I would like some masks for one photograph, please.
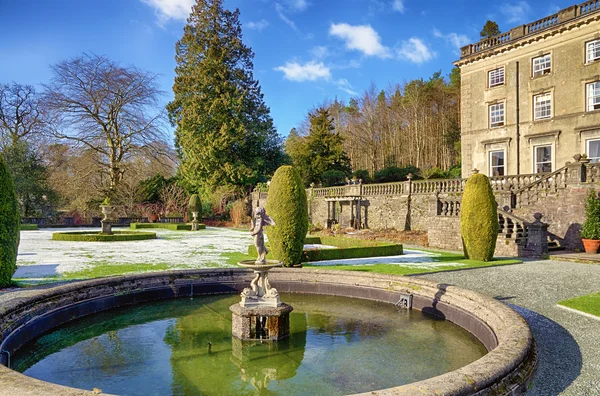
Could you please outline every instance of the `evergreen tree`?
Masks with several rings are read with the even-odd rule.
[[[48,180],[48,171],[40,156],[29,143],[22,141],[13,144],[5,148],[2,152],[2,156],[11,174],[14,181],[14,185],[20,206],[20,212],[23,217],[44,216],[50,216],[55,215],[55,207],[58,202],[58,195],[50,186]]]
[[[176,43],[176,76],[173,88],[175,98],[167,107],[171,122],[176,128],[176,144],[181,158],[180,173],[188,189],[198,191],[202,188],[211,188],[222,185],[234,186],[241,190],[247,190],[265,175],[272,174],[283,159],[281,143],[274,128],[269,108],[265,105],[259,84],[253,77],[253,51],[242,42],[242,32],[239,20],[239,10],[231,11],[223,9],[223,0],[197,0],[187,21],[182,39]]]
[[[321,181],[321,177],[324,172],[332,170],[343,171],[347,176],[351,171],[349,159],[344,150],[343,143],[343,139],[336,130],[328,109],[322,107],[317,109],[309,115],[310,123],[310,131],[306,141],[308,165],[306,180],[309,184],[313,182],[317,183]]]
[[[493,21],[489,20],[487,20],[481,32],[480,33],[480,37],[485,38],[487,38],[495,36],[501,34],[501,32],[497,23]]]

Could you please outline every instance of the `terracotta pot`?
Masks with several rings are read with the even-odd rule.
[[[597,254],[600,246],[600,240],[584,239],[582,239],[585,251],[588,254]]]

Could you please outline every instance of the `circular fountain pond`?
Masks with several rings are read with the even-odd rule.
[[[487,353],[484,346],[467,331],[446,321],[415,311],[399,310],[391,304],[339,297],[283,294],[281,299],[295,308],[290,317],[290,338],[277,342],[243,342],[231,337],[231,314],[228,307],[240,300],[238,295],[205,296],[156,302],[105,312],[70,323],[31,342],[14,356],[13,368],[35,378],[68,386],[91,390],[96,387],[107,393],[125,395],[172,394],[252,394],[258,390],[267,389],[277,394],[349,394],[397,386],[440,375],[471,363]]]
[[[252,272],[239,269],[177,271],[106,278],[12,293],[0,297],[0,394],[42,394],[71,395],[88,394],[95,387],[108,394],[321,394],[376,393],[405,395],[478,394],[519,394],[524,392],[535,370],[536,354],[531,332],[523,319],[502,303],[469,291],[414,278],[340,271],[273,269],[268,276],[281,295],[281,300],[292,306],[289,338],[275,342],[242,341],[232,336],[232,318],[229,307],[240,300],[239,292],[254,278]],[[412,296],[412,309],[397,308],[394,304],[408,295]]]

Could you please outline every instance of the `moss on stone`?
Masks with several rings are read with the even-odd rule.
[[[483,261],[488,261],[492,260],[496,245],[499,225],[498,224],[497,206],[489,180],[484,174],[474,174],[467,181],[463,195],[460,210],[460,230],[463,242],[464,253],[466,258]]]
[[[286,267],[301,263],[304,241],[308,228],[308,213],[306,192],[298,172],[291,166],[282,166],[275,173],[271,181],[266,206],[266,213],[275,220],[276,225],[266,227],[272,258],[282,261]]]
[[[12,276],[16,270],[16,261],[19,242],[20,230],[20,216],[19,207],[14,182],[9,170],[0,155],[0,287],[5,287],[10,285]]]

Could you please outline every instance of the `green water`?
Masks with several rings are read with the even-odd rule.
[[[349,298],[289,294],[281,299],[295,308],[290,317],[291,337],[277,343],[243,343],[231,337],[231,314],[228,307],[239,301],[239,296],[224,295],[171,300],[118,309],[75,321],[39,338],[20,350],[14,359],[13,368],[32,377],[64,385],[86,389],[100,388],[105,393],[128,395],[242,395],[250,394],[307,395],[330,395],[362,392],[400,385],[432,377],[461,367],[485,355],[485,349],[472,335],[451,323],[427,317],[418,311],[409,312],[397,310],[393,305]]]

